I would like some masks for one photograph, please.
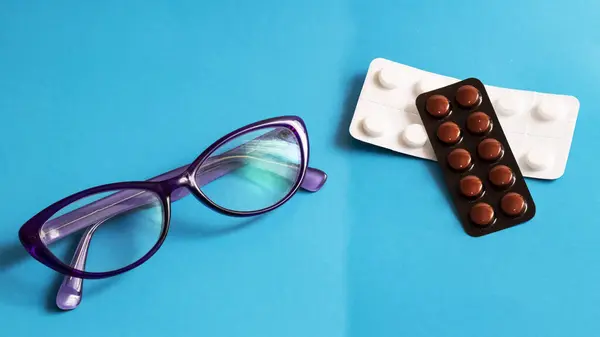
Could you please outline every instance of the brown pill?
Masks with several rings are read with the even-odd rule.
[[[463,149],[456,149],[448,154],[447,160],[450,167],[457,171],[463,171],[469,169],[471,165],[472,161],[471,155],[467,150]]]
[[[494,210],[489,204],[485,203],[477,203],[471,208],[469,216],[472,222],[477,225],[483,227],[488,225],[492,223],[494,219]]]
[[[472,107],[478,104],[480,100],[480,93],[478,89],[471,85],[462,85],[457,91],[456,96],[456,100],[461,106],[466,107]]]
[[[526,207],[526,203],[523,197],[519,193],[510,192],[505,195],[501,200],[501,208],[503,212],[509,216],[517,216],[521,214],[525,211]]]
[[[461,132],[459,127],[456,123],[452,122],[443,122],[438,129],[437,134],[438,139],[447,144],[454,144],[459,141],[461,136]]]
[[[501,187],[505,187],[509,186],[513,183],[514,177],[512,170],[507,166],[503,165],[499,165],[492,168],[489,173],[488,177],[491,182],[496,186]]]
[[[478,177],[473,175],[469,175],[462,178],[459,184],[460,188],[460,192],[465,196],[469,198],[474,198],[480,196],[483,191],[483,183]]]
[[[426,110],[433,116],[439,118],[446,116],[450,110],[450,105],[449,101],[445,96],[441,95],[432,95],[427,99],[426,106]]]
[[[491,125],[490,118],[488,115],[482,112],[476,112],[472,114],[467,118],[467,129],[472,133],[476,135],[480,135],[485,133],[489,130]]]
[[[501,143],[497,140],[492,138],[488,138],[479,143],[477,148],[478,154],[481,158],[485,160],[492,161],[499,159],[502,155],[503,151],[503,147]]]

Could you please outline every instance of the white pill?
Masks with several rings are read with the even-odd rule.
[[[383,67],[385,68],[380,69],[378,73],[378,78],[379,82],[384,88],[389,89],[395,89],[401,79],[400,75],[395,71],[392,69],[388,67]]]
[[[405,107],[404,111],[408,113],[414,114],[418,114],[418,110],[416,106],[415,102],[409,102]]]
[[[542,99],[540,103],[537,106],[535,111],[538,118],[545,121],[550,121],[560,119],[564,113],[564,107],[558,102],[553,100],[547,99]]]
[[[419,95],[425,92],[430,91],[439,87],[434,80],[426,78],[422,78],[422,79],[415,83],[415,93]]]
[[[538,147],[539,148],[534,148],[529,151],[526,156],[526,162],[528,166],[532,169],[536,171],[541,171],[546,169],[550,167],[553,163],[554,159],[552,153],[546,149]]]
[[[522,102],[516,98],[511,96],[506,96],[497,100],[495,106],[496,109],[499,114],[505,116],[512,116],[517,114],[521,112],[523,108]]]
[[[368,136],[374,137],[378,137],[384,134],[386,130],[386,120],[378,116],[367,116],[362,121],[362,127],[365,132]]]
[[[423,147],[427,140],[427,135],[424,128],[422,124],[410,124],[403,130],[401,138],[402,138],[403,143],[412,148],[416,148]]]

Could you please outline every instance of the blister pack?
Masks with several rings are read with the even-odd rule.
[[[371,61],[349,129],[351,136],[361,141],[408,155],[433,160],[437,160],[430,143],[415,104],[416,97],[422,93],[446,86],[459,81],[453,78],[429,72],[381,58]],[[487,85],[485,87],[521,171],[524,176],[542,179],[556,179],[562,176],[565,171],[579,109],[579,101],[574,96],[551,94],[504,88]]]
[[[534,202],[492,105],[483,83],[477,79],[471,78],[419,95],[416,100],[417,108],[425,127],[426,133],[435,153],[445,181],[459,218],[466,232],[472,236],[482,236],[526,222],[533,218],[536,211]]]

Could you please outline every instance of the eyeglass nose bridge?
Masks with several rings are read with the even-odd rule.
[[[181,199],[191,194],[195,195],[197,198],[196,188],[192,181],[192,175],[187,171],[185,171],[180,174],[174,177],[166,179],[160,182],[160,188],[164,196],[168,196],[171,203]]]
[[[193,187],[191,181],[190,173],[187,170],[174,177],[168,178],[160,182],[161,188],[166,195],[170,195],[178,190],[183,187]]]

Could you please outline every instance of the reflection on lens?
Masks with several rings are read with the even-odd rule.
[[[147,254],[158,241],[163,229],[163,206],[161,200],[154,192],[134,189],[128,190],[112,191],[93,195],[76,201],[62,209],[43,225],[40,231],[41,239],[55,256],[64,263],[69,264],[74,260],[74,255],[78,246],[86,235],[91,238],[87,252],[87,259],[77,267],[73,265],[75,269],[88,272],[107,272],[123,268],[137,261]]]
[[[297,137],[288,129],[283,127],[270,127],[244,134],[224,144],[214,152],[210,156],[202,165],[196,175],[196,181],[205,195],[216,204],[225,209],[236,211],[257,211],[271,206],[279,202],[292,190],[300,176],[301,151]]]

